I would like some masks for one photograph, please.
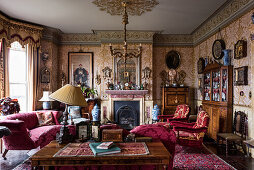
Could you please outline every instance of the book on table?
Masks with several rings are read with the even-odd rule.
[[[97,149],[108,149],[112,146],[113,146],[114,143],[112,142],[104,142],[100,144],[97,146]]]
[[[120,153],[121,151],[121,149],[115,145],[114,145],[108,149],[97,149],[97,146],[101,144],[102,143],[90,143],[89,145],[91,149],[95,156],[106,155],[116,153]]]

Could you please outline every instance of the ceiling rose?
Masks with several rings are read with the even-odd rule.
[[[123,11],[122,2],[124,2],[128,3],[127,9],[126,9],[128,14],[133,15],[137,15],[139,16],[144,13],[148,11],[151,11],[153,7],[159,4],[156,0],[95,0],[92,2],[100,8],[100,10],[105,11],[110,14],[113,15],[122,15]]]

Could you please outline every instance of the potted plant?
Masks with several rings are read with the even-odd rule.
[[[87,93],[87,96],[90,96],[90,98],[94,98],[94,96],[98,94],[97,90],[92,88],[93,89],[89,89]]]

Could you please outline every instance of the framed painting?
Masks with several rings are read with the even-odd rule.
[[[41,83],[50,83],[50,72],[47,67],[43,67],[41,70]]]
[[[68,77],[69,83],[76,86],[79,85],[89,88],[93,88],[93,53],[91,52],[69,52],[68,55]]]
[[[237,86],[244,85],[248,85],[248,66],[242,66],[244,67],[234,68],[234,85]]]
[[[234,59],[239,59],[243,58],[247,56],[247,41],[243,40],[238,40],[236,44],[234,46]]]
[[[165,61],[168,68],[171,69],[177,69],[180,64],[180,55],[177,51],[171,50],[173,51],[170,51],[167,53]]]

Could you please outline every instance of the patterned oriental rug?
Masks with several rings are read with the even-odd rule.
[[[198,149],[197,148],[185,147],[178,145],[176,145],[176,153],[174,158],[174,162],[173,169],[176,170],[198,170],[196,169],[203,170],[211,169],[222,170],[235,170],[235,168],[234,168],[216,155],[208,151],[205,147]],[[29,160],[26,160],[21,164],[17,166],[14,170],[31,170],[31,164]]]
[[[176,146],[176,153],[174,158],[173,169],[176,170],[181,170],[186,169],[191,170],[195,169],[204,170],[210,169],[225,170],[235,170],[235,168],[230,165],[216,155],[209,151],[205,146],[199,149],[192,147],[188,147],[177,145]]]

